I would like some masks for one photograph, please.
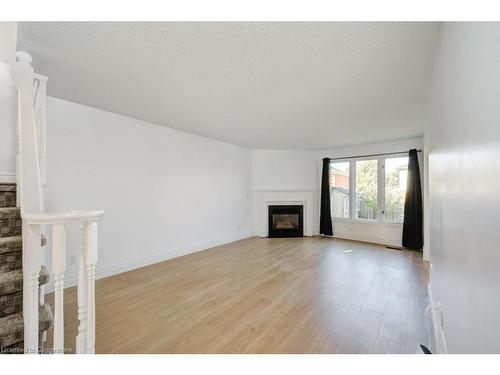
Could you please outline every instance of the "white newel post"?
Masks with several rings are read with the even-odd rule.
[[[40,225],[23,225],[23,248],[30,249],[33,253],[23,252],[23,304],[24,326],[24,339],[26,352],[32,354],[38,353],[39,333],[39,298],[38,292],[39,284],[38,280],[41,266],[40,245],[40,235],[41,237]]]
[[[86,352],[91,354],[95,353],[95,269],[97,261],[97,221],[85,221],[85,262],[87,277],[87,337]]]
[[[16,65],[16,75],[18,90],[18,152],[17,181],[19,204],[21,208],[21,215],[24,219],[24,212],[41,214],[41,191],[37,139],[34,125],[33,104],[33,69],[31,65],[32,59],[30,55],[24,52],[19,52],[16,54],[18,61]],[[26,224],[23,219],[23,308],[24,330],[24,342],[25,350],[30,353],[38,353],[39,333],[39,289],[38,280],[41,264],[41,229],[39,223]]]
[[[54,307],[54,353],[64,354],[64,282],[65,260],[65,248],[66,244],[65,233],[65,228],[64,224],[54,224],[52,228],[52,264],[54,283]]]

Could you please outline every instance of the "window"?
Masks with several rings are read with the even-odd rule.
[[[402,223],[404,216],[404,206],[406,187],[408,164],[408,157],[398,157],[396,158],[389,158],[385,159],[385,220],[391,222]]]
[[[332,161],[330,165],[330,180],[331,214],[334,218],[350,220],[361,220],[392,223],[402,223],[404,218],[404,204],[405,200],[408,162],[408,157],[404,154],[397,154],[392,156],[383,156],[371,158],[348,159]]]
[[[378,190],[378,162],[377,158],[372,160],[360,160],[356,161],[356,179],[355,183],[356,199],[356,218],[361,219],[373,220],[377,218]]]
[[[350,198],[349,179],[350,162],[333,162],[330,167],[330,179],[331,201],[331,213],[333,217],[342,218],[349,218],[350,216],[349,212],[350,208],[349,203]]]

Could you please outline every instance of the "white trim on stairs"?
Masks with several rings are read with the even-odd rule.
[[[1,172],[0,173],[0,183],[16,183],[16,175],[15,173]]]

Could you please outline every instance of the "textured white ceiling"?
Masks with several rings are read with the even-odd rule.
[[[435,23],[193,23],[87,23],[59,22],[23,23],[19,24],[18,48],[33,54],[35,71],[49,76],[49,95],[209,137],[253,148],[319,148],[403,138],[421,134],[427,93],[439,24]]]

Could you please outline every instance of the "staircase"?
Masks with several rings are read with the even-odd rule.
[[[15,353],[36,354],[49,352],[42,349],[47,337],[47,332],[52,326],[53,344],[49,351],[57,355],[69,352],[64,344],[64,297],[66,261],[66,226],[79,225],[80,237],[74,246],[79,249],[77,293],[78,334],[75,338],[76,353],[95,354],[95,281],[98,250],[97,223],[104,215],[104,211],[71,211],[59,213],[45,212],[44,191],[46,186],[45,159],[45,110],[47,77],[36,75],[31,64],[32,58],[28,53],[20,51],[16,54],[15,74],[18,101],[16,173],[15,181],[0,181],[0,353]],[[44,251],[50,254],[54,296],[53,313],[49,305],[45,303],[45,286],[49,281],[48,269],[43,264],[45,260],[42,248],[48,244],[41,230],[50,235],[50,246]]]
[[[22,247],[22,222],[20,214],[20,209],[16,207],[16,184],[0,184],[0,353],[24,353],[24,347],[23,294]],[[39,305],[39,333],[43,333],[52,327],[53,321],[51,309],[48,304]],[[40,287],[47,284],[49,280],[49,275],[46,267],[42,266],[38,280]],[[41,246],[46,246],[46,238],[41,237]],[[39,348],[43,348],[43,342],[39,342]],[[41,338],[45,336],[40,334]]]

